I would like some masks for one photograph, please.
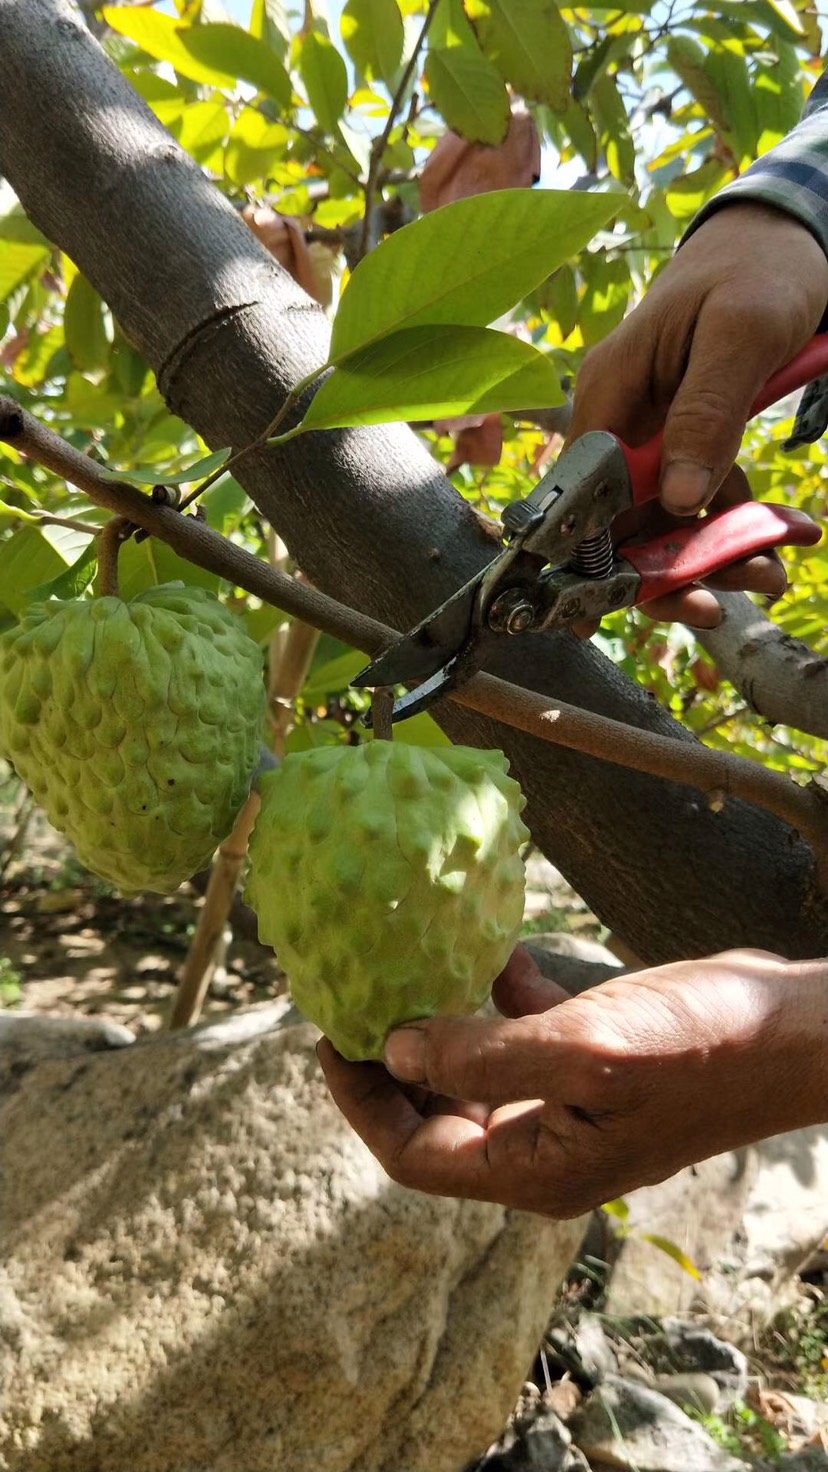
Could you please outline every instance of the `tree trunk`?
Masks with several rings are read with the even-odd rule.
[[[290,386],[325,359],[329,328],[323,314],[269,257],[234,211],[169,135],[61,0],[0,0],[0,165],[33,221],[71,256],[109,304],[127,335],[151,362],[167,404],[215,446],[244,446],[269,422]],[[760,810],[734,802],[714,814],[698,792],[552,747],[446,702],[437,715],[454,741],[504,748],[529,799],[527,817],[535,840],[607,925],[644,961],[656,962],[733,945],[756,945],[798,957],[828,953],[828,901],[817,888],[810,851],[792,830]],[[242,461],[237,475],[313,583],[337,598],[402,629],[420,618],[493,555],[492,540],[411,431],[402,427],[310,435]],[[488,666],[492,673],[637,726],[691,740],[661,707],[593,648],[565,633],[511,642]]]

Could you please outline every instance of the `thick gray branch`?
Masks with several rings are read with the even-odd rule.
[[[126,332],[153,365],[167,402],[214,446],[248,444],[272,417],[289,387],[325,360],[329,327],[323,315],[270,259],[228,204],[177,146],[60,0],[0,0],[0,164],[34,221],[69,253],[109,303]],[[794,956],[828,952],[828,903],[816,888],[811,851],[789,827],[746,804],[731,802],[718,814],[685,787],[617,769],[578,753],[554,749],[471,711],[448,707],[439,717],[454,740],[504,748],[529,798],[527,814],[536,841],[607,925],[645,961],[652,962],[735,944],[756,944]],[[416,621],[491,557],[492,541],[412,433],[402,427],[309,436],[242,460],[238,475],[311,579],[324,591],[398,628]],[[490,671],[568,702],[683,742],[691,739],[659,706],[590,647],[566,634],[509,643]]]
[[[723,620],[717,628],[698,632],[696,637],[712,657],[721,672],[743,696],[751,708],[771,724],[781,724],[824,739],[828,737],[828,659],[819,656],[804,643],[786,634],[742,593],[717,593],[717,598],[724,610]]]

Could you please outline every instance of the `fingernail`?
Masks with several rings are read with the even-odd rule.
[[[423,1082],[425,1075],[425,1037],[419,1028],[411,1026],[401,1028],[391,1033],[385,1043],[384,1056],[387,1067],[397,1077],[410,1082]]]
[[[708,497],[712,475],[711,470],[694,462],[677,460],[667,466],[662,477],[661,492],[661,500],[667,510],[679,515],[688,515],[696,512],[704,506]]]

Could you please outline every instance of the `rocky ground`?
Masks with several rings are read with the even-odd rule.
[[[612,1467],[648,1472],[734,1472],[748,1464],[756,1472],[828,1472],[828,1251],[816,1250],[803,1265],[784,1241],[769,1248],[779,1260],[763,1279],[779,1289],[779,1302],[736,1324],[692,1303],[695,1265],[666,1216],[676,1239],[659,1234],[660,1217],[647,1233],[647,1212],[664,1209],[645,1196],[644,1216],[620,1203],[613,1214],[597,1213],[564,1289],[538,1358],[502,1438],[469,1472],[603,1472]],[[202,901],[197,887],[188,886],[169,899],[149,895],[126,901],[80,868],[63,842],[38,816],[21,807],[16,786],[0,789],[0,1008],[50,1017],[90,1017],[123,1025],[136,1035],[160,1029],[165,1021]],[[613,959],[597,947],[608,939],[584,905],[541,859],[530,862],[525,932],[528,938],[543,932],[545,945],[576,952],[583,962]],[[213,978],[205,1011],[208,1016],[271,1000],[286,988],[272,953],[258,945],[249,913],[238,907],[225,955]],[[690,1291],[677,1293],[680,1313],[655,1313],[658,1292],[637,1305],[619,1288],[625,1274],[617,1268],[632,1237],[648,1271],[659,1261],[673,1278],[685,1276]]]

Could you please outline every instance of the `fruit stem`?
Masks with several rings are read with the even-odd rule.
[[[97,554],[98,568],[98,586],[100,596],[120,597],[118,573],[118,558],[121,544],[131,533],[131,524],[126,517],[117,516],[110,519],[99,534]]]
[[[392,741],[393,737],[393,722],[392,717],[394,701],[394,693],[391,687],[380,687],[374,690],[372,701],[372,727],[375,739]]]

